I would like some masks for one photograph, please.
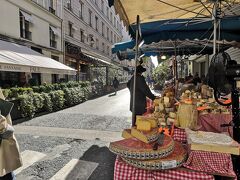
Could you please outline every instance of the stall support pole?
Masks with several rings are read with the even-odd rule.
[[[214,3],[214,6],[212,16],[214,23],[214,28],[213,37],[214,35],[213,42],[213,55],[217,54],[216,53],[217,41],[217,30],[218,22],[217,15],[218,3],[219,5],[218,0]]]
[[[175,98],[177,96],[178,88],[178,74],[177,69],[178,71],[177,64],[177,53],[176,48],[177,44],[176,46],[176,40],[174,43],[174,52],[175,54],[174,61],[173,65],[174,63],[174,73],[175,77],[174,81],[175,89]]]
[[[138,46],[139,42],[138,44],[139,39],[138,41],[139,37],[139,29],[138,29],[140,21],[139,19],[139,15],[137,15],[137,19],[136,23],[137,21],[136,36],[136,42],[135,49],[136,47],[135,60],[134,76],[133,88],[133,92],[132,93],[133,97],[132,110],[132,126],[135,126],[136,118],[136,110],[135,112],[136,106],[136,101],[135,103],[136,97],[136,75],[137,75],[136,71],[138,59],[138,49],[139,51],[138,47],[139,48]]]

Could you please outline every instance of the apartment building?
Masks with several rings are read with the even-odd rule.
[[[99,63],[103,65],[107,65],[111,63],[113,57],[111,52],[112,44],[122,41],[122,24],[118,15],[117,16],[113,7],[109,8],[107,0],[64,0],[64,19],[63,17],[64,24],[65,54],[65,63],[71,67],[76,69],[78,73],[80,79],[86,79],[89,72],[89,67],[93,64]]]
[[[64,48],[63,44],[62,27],[63,18],[62,9],[62,0],[0,0],[0,36],[1,42],[6,45],[6,49],[0,49],[0,55],[12,60],[12,62],[7,62],[8,66],[4,66],[2,65],[0,69],[0,76],[1,82],[6,81],[16,82],[10,85],[22,85],[30,79],[34,79],[39,84],[44,82],[48,83],[60,81],[58,80],[63,77],[63,74],[74,74],[71,69],[60,63],[63,63],[63,52]],[[4,54],[7,51],[11,51],[12,56]],[[18,50],[25,53],[18,54],[15,49],[20,49]],[[29,66],[30,70],[26,70],[27,66]],[[29,54],[28,58],[24,56]],[[20,81],[24,81],[20,84],[18,82]],[[34,53],[38,51],[38,55]],[[42,66],[38,65],[42,63]],[[66,71],[70,70],[69,73]],[[10,65],[15,67],[10,67]],[[2,68],[6,67],[6,69]],[[11,68],[7,69],[7,67]]]

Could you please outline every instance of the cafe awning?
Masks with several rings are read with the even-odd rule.
[[[28,47],[9,42],[0,40],[0,71],[24,72],[35,73],[59,74],[61,74],[76,75],[76,70],[65,65],[55,60],[45,56],[39,53],[34,51]]]

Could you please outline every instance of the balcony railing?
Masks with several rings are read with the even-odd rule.
[[[56,10],[51,7],[49,7],[49,12],[50,12],[55,15],[56,11]]]
[[[50,40],[50,47],[57,48],[57,42],[54,40]]]

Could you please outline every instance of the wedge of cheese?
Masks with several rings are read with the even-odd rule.
[[[131,134],[131,129],[124,129],[122,133],[122,137],[126,139],[132,138],[133,136]]]
[[[164,96],[164,104],[169,103],[170,103],[170,98],[166,96]]]
[[[136,125],[138,130],[146,131],[150,131],[151,130],[151,126],[152,126],[150,122],[151,121],[143,120],[138,120],[137,122],[136,120]]]
[[[149,121],[151,124],[151,128],[156,128],[157,126],[157,120],[152,118],[151,120],[150,118],[146,120]]]
[[[158,107],[160,108],[158,108],[160,112],[164,111],[164,104],[161,103],[160,102]]]
[[[151,131],[147,132],[141,131],[137,129],[134,126],[131,130],[131,135],[141,141],[145,143],[149,143],[157,140],[158,136],[158,129],[156,128]]]

